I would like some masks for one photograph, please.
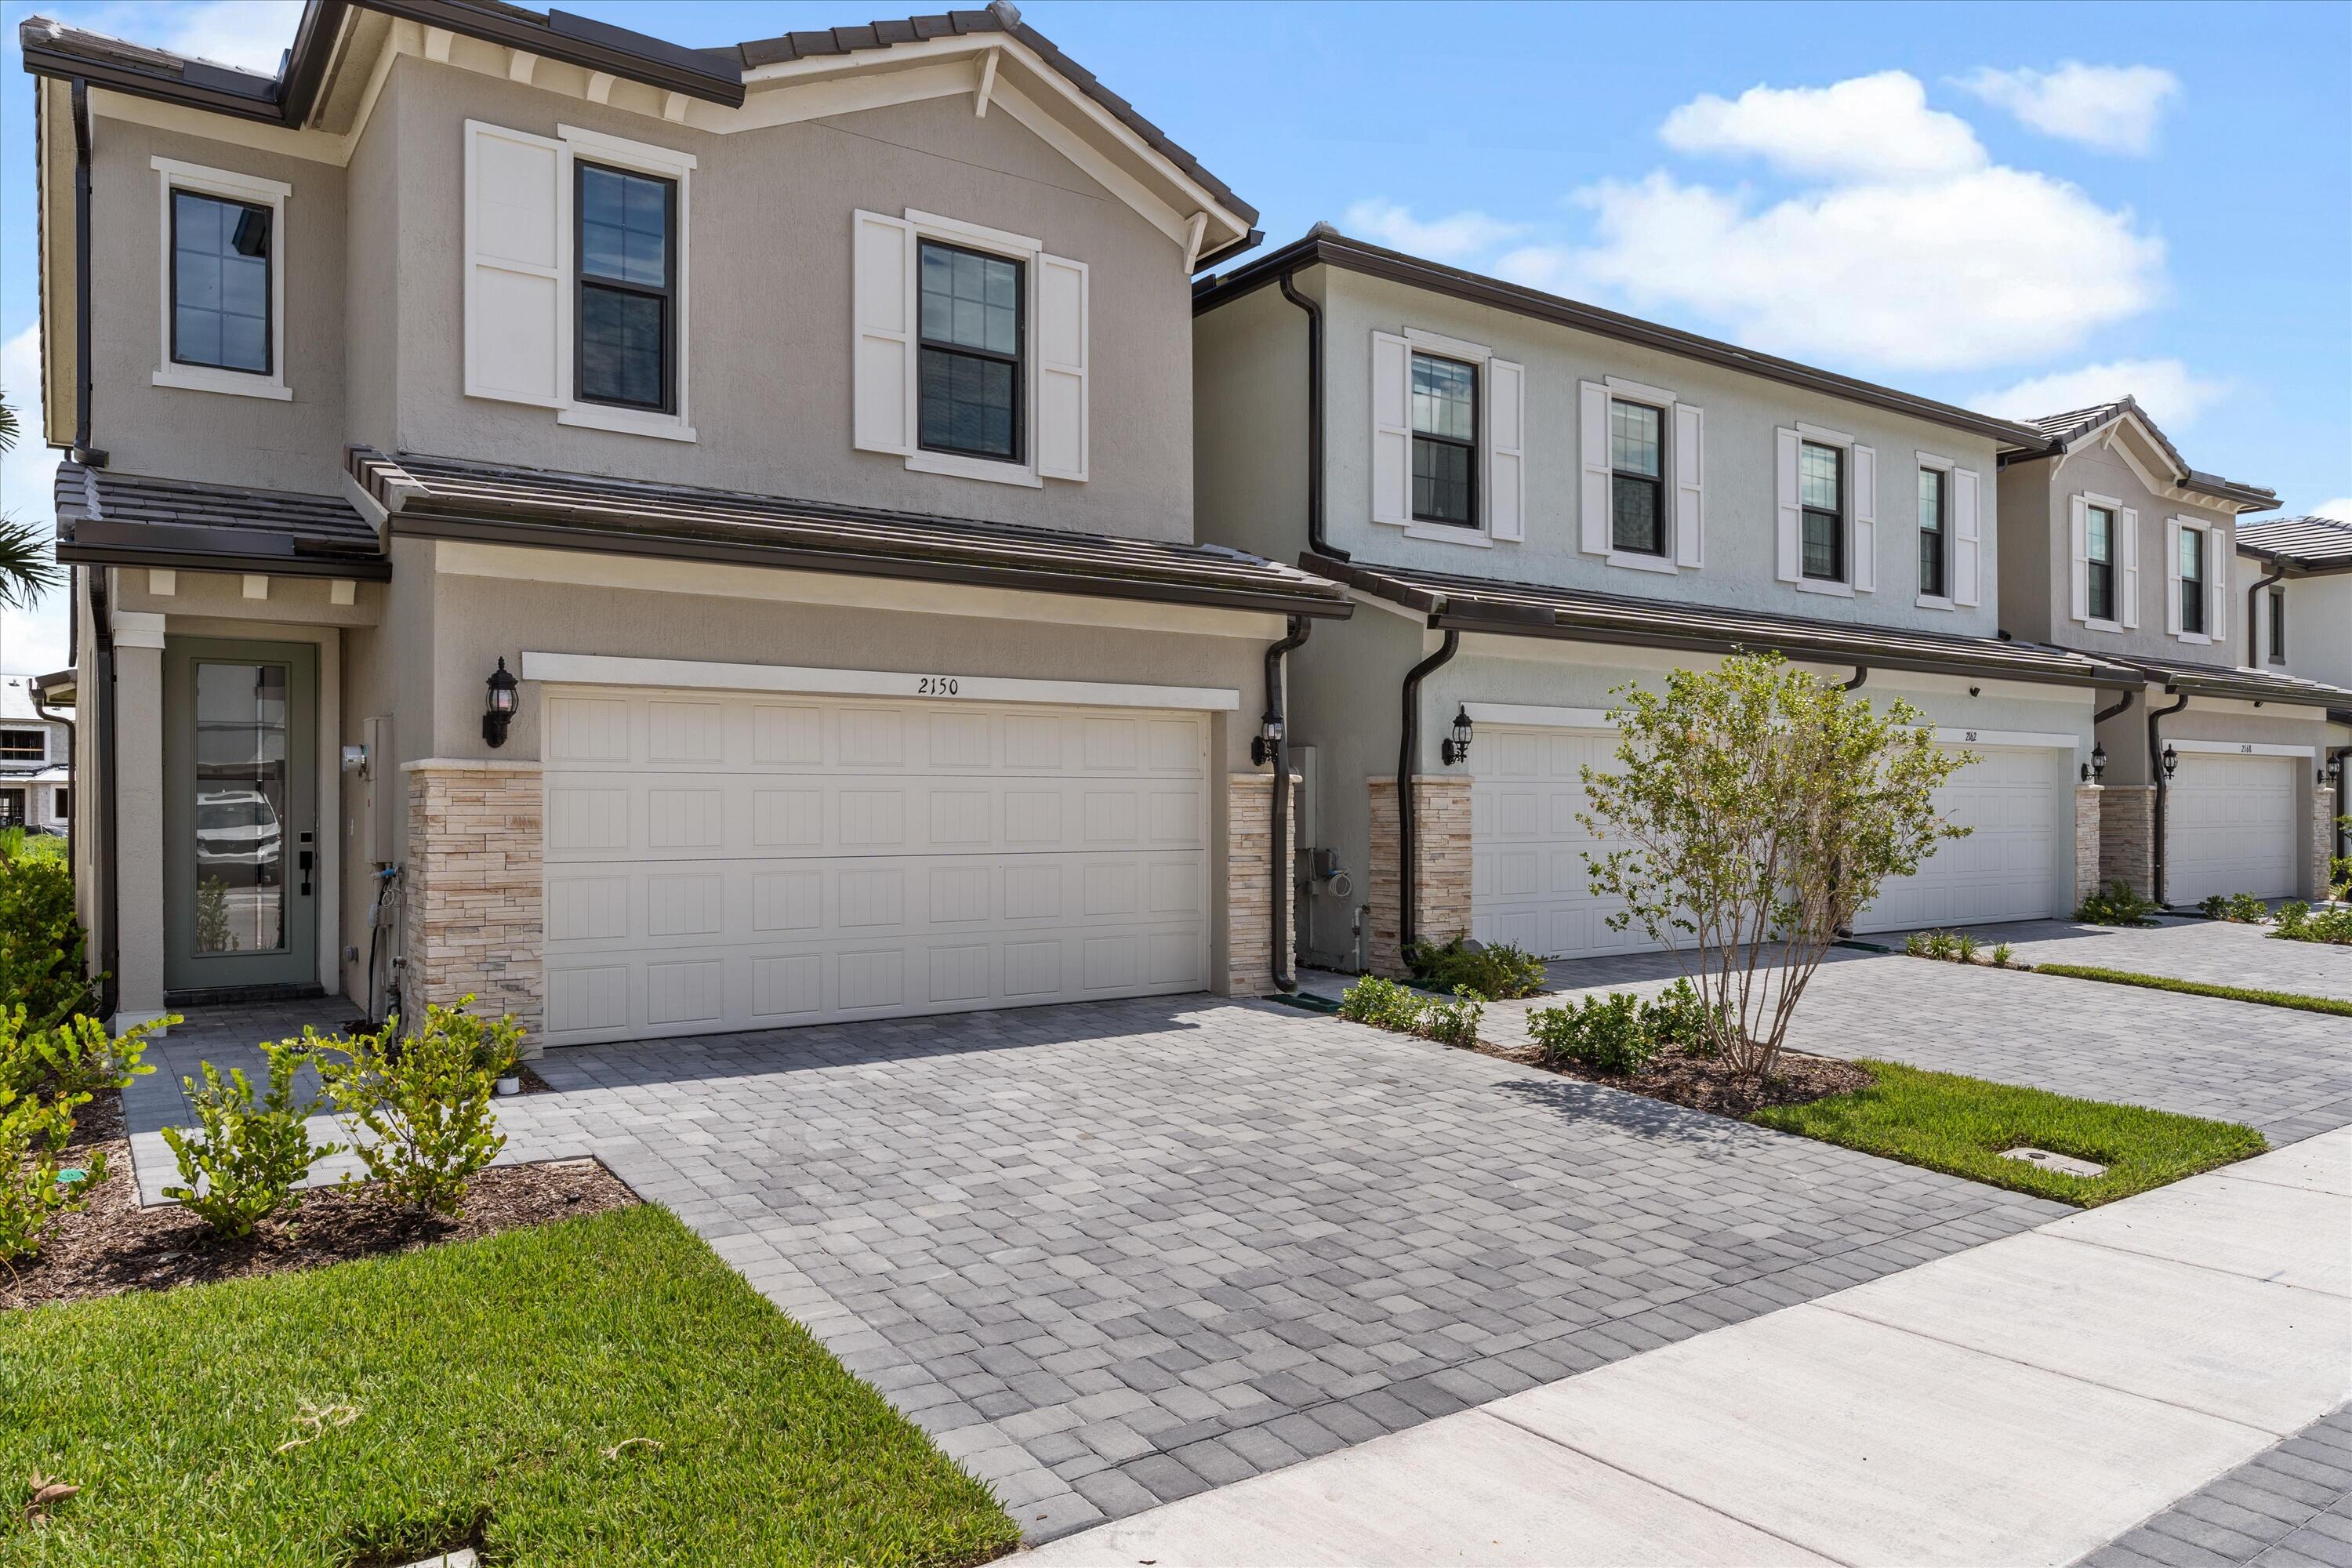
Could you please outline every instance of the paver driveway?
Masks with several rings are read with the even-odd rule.
[[[560,1091],[500,1107],[515,1156],[598,1153],[643,1194],[669,1205],[1000,1492],[1033,1537],[1046,1537],[1322,1453],[2030,1226],[2060,1206],[1276,1005],[1181,997],[556,1051],[537,1065]]]
[[[2352,946],[2276,940],[2265,927],[2214,921],[2166,919],[2151,928],[2101,927],[2067,921],[2033,921],[1964,928],[1988,948],[2001,942],[2011,945],[2017,961],[2025,964],[2060,963],[2102,967],[2211,984],[2259,988],[2352,1001]],[[1900,948],[1903,934],[1874,935],[1867,941]]]

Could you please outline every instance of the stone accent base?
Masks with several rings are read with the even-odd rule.
[[[2326,899],[2329,889],[2329,870],[2336,839],[2334,790],[2323,783],[2314,787],[2311,834],[2311,860],[2304,896],[2312,902]]]
[[[2077,786],[2074,804],[2074,908],[2101,887],[2104,788],[2096,784]]]
[[[542,1048],[535,1038],[543,1020],[543,794],[539,763],[427,760],[408,763],[408,846],[404,869],[404,1005],[415,1016],[426,1003],[449,1004],[470,993],[481,1016],[510,1015],[526,1031],[524,1055],[536,1058]]]
[[[1415,820],[1415,927],[1419,940],[1441,942],[1470,933],[1472,915],[1472,780],[1461,774],[1417,775],[1412,783]],[[1370,925],[1367,960],[1373,973],[1391,978],[1405,977],[1400,942],[1399,824],[1394,777],[1370,780],[1370,862],[1367,879]]]
[[[2154,785],[2118,785],[2101,788],[2099,838],[2097,860],[2100,886],[2120,879],[2141,897],[2153,897],[2153,823],[2156,790]]]
[[[1269,994],[1275,990],[1271,949],[1270,811],[1273,774],[1262,772],[1229,774],[1227,811],[1226,994],[1240,996]],[[1297,805],[1300,776],[1293,773],[1287,843],[1296,849]],[[1286,955],[1295,963],[1295,920],[1286,935]]]

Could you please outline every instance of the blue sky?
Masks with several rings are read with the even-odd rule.
[[[2352,515],[2352,136],[2344,132],[2352,5],[1102,5],[1033,0],[1023,14],[1259,207],[1271,244],[1327,218],[1362,237],[1947,400],[2022,416],[2135,392],[2199,467],[2278,489],[2285,510]],[[272,67],[299,13],[291,0],[193,0],[36,5],[0,0],[0,387],[27,402],[36,296],[29,82],[16,51],[16,25],[34,12],[239,64]],[[761,0],[573,0],[569,8],[693,45],[870,20],[879,8]],[[59,614],[0,620],[0,668],[49,668],[63,660]],[[0,505],[46,517],[47,456],[20,450],[0,475]]]

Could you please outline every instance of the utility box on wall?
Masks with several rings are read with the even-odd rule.
[[[367,761],[362,774],[363,793],[361,815],[368,834],[369,858],[375,864],[393,863],[402,859],[402,820],[404,815],[404,781],[393,747],[393,721],[385,716],[363,721],[363,739]]]

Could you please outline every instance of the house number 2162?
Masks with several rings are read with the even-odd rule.
[[[960,682],[958,678],[934,675],[919,676],[918,695],[954,696],[960,693]]]

